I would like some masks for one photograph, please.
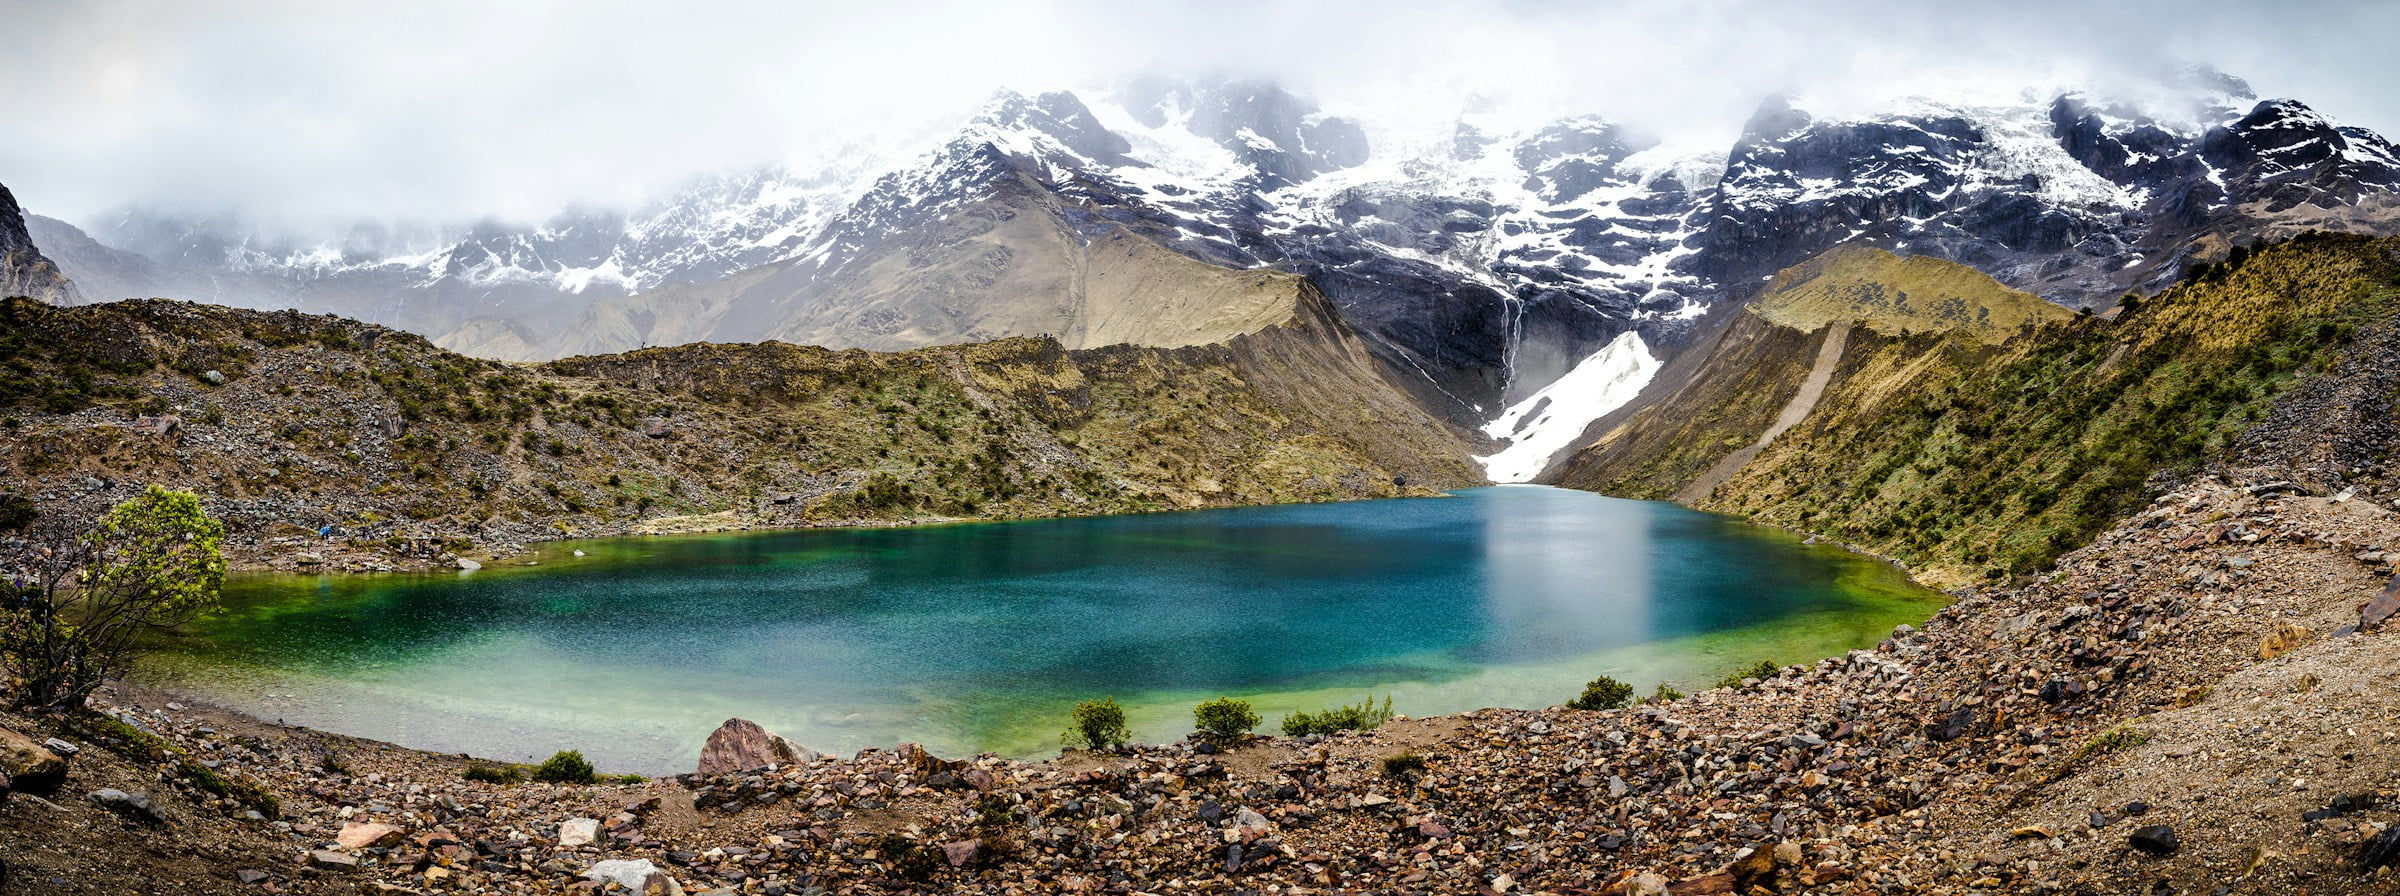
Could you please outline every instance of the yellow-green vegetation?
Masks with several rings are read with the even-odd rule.
[[[1937,585],[1996,579],[2036,570],[2154,497],[2161,474],[2179,477],[2228,454],[2238,436],[2263,418],[2276,398],[2335,360],[2361,327],[2388,320],[2394,308],[2395,240],[2311,233],[2282,244],[2236,253],[2152,298],[2130,297],[2115,318],[2084,315],[2051,322],[1997,347],[1963,333],[1853,334],[1832,383],[1811,414],[1697,504],[1869,547],[1906,564]],[[1770,332],[1749,337],[1760,343],[1790,343],[1778,351],[1726,358],[1672,399],[1637,415],[1569,465],[1567,484],[1640,498],[1674,494],[1730,447],[1683,465],[1662,464],[1634,449],[1678,432],[1722,445],[1754,439],[1774,413],[1743,405],[1727,385],[1761,369],[1795,383],[1804,343]]]
[[[462,771],[461,777],[467,781],[506,785],[522,784],[526,779],[525,771],[520,767],[512,765],[472,765]]]
[[[1079,745],[1086,749],[1095,751],[1123,746],[1131,736],[1122,707],[1111,697],[1077,703],[1072,711],[1070,727],[1062,739],[1070,746]]]
[[[92,744],[96,744],[134,761],[161,765],[171,777],[213,797],[232,800],[235,804],[271,819],[280,817],[280,801],[264,786],[245,777],[218,772],[173,743],[114,716],[76,708],[58,718],[58,733]]]
[[[1194,711],[1195,723],[1200,731],[1217,740],[1231,740],[1239,738],[1258,726],[1261,719],[1248,702],[1227,697],[1218,697],[1196,705]]]
[[[1342,730],[1374,730],[1394,718],[1391,696],[1387,695],[1379,706],[1370,693],[1360,704],[1338,706],[1314,713],[1299,711],[1288,714],[1281,724],[1281,730],[1288,736],[1304,736],[1314,734],[1327,734]]]
[[[378,530],[373,548],[451,550],[454,531],[510,522],[570,535],[681,529],[1047,516],[1393,496],[1479,483],[1462,434],[1424,413],[1375,369],[1320,296],[1302,288],[1287,322],[1218,345],[1067,350],[1051,339],[1009,339],[896,353],[829,350],[780,344],[681,346],[523,366],[445,352],[412,335],[323,316],[253,312],[150,299],[62,309],[25,301],[0,301],[0,403],[18,450],[0,461],[0,482],[30,490],[85,475],[165,481],[222,500],[263,499],[344,510],[292,534],[330,523]],[[131,415],[172,413],[171,430],[133,433]]]
[[[1931,257],[1901,255],[1862,246],[1844,246],[1778,273],[1755,303],[1756,312],[1774,324],[1802,331],[1814,331],[1836,321],[1852,321],[1866,328],[1897,337],[1919,332],[1963,333],[1985,343],[1998,344],[2041,325],[2073,317],[2072,312],[2027,293],[2007,287],[1971,267]]]
[[[559,751],[535,768],[531,775],[532,780],[539,782],[589,785],[599,781],[594,768],[579,751]]]
[[[1605,710],[1621,708],[1631,703],[1633,699],[1633,687],[1612,677],[1603,675],[1587,683],[1579,696],[1567,703],[1568,708],[1584,710]]]
[[[1715,683],[1714,688],[1741,688],[1746,681],[1753,679],[1764,680],[1780,674],[1782,667],[1772,660],[1762,659],[1749,666],[1729,673]]]
[[[2095,735],[2082,744],[2055,769],[2052,776],[2054,780],[2071,774],[2089,762],[2108,755],[2132,749],[2146,743],[2149,738],[2148,733],[2130,724],[2114,727]]]
[[[0,587],[0,679],[13,705],[32,708],[74,708],[122,668],[139,634],[190,621],[217,604],[227,565],[221,550],[226,526],[203,510],[198,496],[151,485],[136,497],[114,506],[86,531],[78,533],[65,520],[8,543],[6,565],[17,574]]]

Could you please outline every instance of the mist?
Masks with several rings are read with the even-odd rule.
[[[706,173],[814,159],[848,143],[901,147],[960,121],[996,89],[1096,91],[1138,74],[1270,79],[1366,123],[1385,142],[1440,131],[1472,102],[1521,127],[1562,114],[1601,113],[1673,140],[1727,144],[1764,95],[1791,91],[1825,111],[1866,110],[1895,95],[2055,93],[2066,88],[2135,95],[2181,64],[2205,63],[2248,80],[2260,95],[2298,97],[2345,123],[2400,133],[2400,71],[2387,42],[2400,28],[2400,10],[2379,3],[2268,4],[2031,2],[1962,10],[1945,3],[1636,2],[1607,4],[1386,2],[1133,4],[1063,0],[1024,3],[796,4],[239,2],[175,4],[7,0],[0,35],[0,178],[32,212],[83,221],[127,204],[282,221],[542,219],[571,204],[631,207]]]

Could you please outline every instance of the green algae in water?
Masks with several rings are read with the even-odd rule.
[[[1286,714],[1388,693],[1405,715],[1560,704],[1601,673],[1648,688],[1659,680],[1690,690],[1762,657],[1793,664],[1872,644],[1897,623],[1922,621],[1941,601],[1882,563],[1719,516],[1558,489],[1504,486],[1433,498],[952,526],[609,540],[545,546],[535,566],[495,564],[473,574],[241,577],[228,585],[228,608],[146,658],[141,675],[151,683],[205,694],[260,716],[431,749],[520,761],[578,748],[610,771],[684,771],[710,729],[736,715],[832,753],[915,740],[942,754],[1052,752],[1074,701],[1116,696],[1141,740],[1170,741],[1190,731],[1190,706],[1221,693],[1251,700],[1271,728]]]

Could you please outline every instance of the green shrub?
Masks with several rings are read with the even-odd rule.
[[[593,767],[579,751],[560,751],[535,769],[532,778],[537,782],[587,785],[595,783],[597,779]]]
[[[1373,730],[1393,718],[1391,699],[1388,695],[1378,707],[1371,694],[1359,704],[1339,706],[1316,713],[1295,712],[1285,717],[1280,726],[1284,733],[1291,736],[1304,736],[1312,734],[1327,734],[1341,730]]]
[[[1081,744],[1085,749],[1096,750],[1121,746],[1129,740],[1130,734],[1122,707],[1112,697],[1080,702],[1072,710],[1072,726],[1066,733],[1063,740],[1071,746]]]
[[[1580,696],[1567,703],[1568,708],[1586,710],[1604,710],[1620,708],[1629,704],[1633,697],[1633,687],[1610,676],[1603,675],[1587,683]]]
[[[1682,699],[1687,695],[1664,682],[1659,682],[1649,700],[1658,703],[1670,702]]]
[[[1760,660],[1752,665],[1727,675],[1716,683],[1715,688],[1740,688],[1744,680],[1753,678],[1762,679],[1770,678],[1780,673],[1782,666],[1771,660]]]
[[[1216,740],[1233,740],[1257,727],[1261,720],[1248,702],[1227,697],[1220,697],[1197,704],[1194,710],[1195,723],[1200,730]]]
[[[1422,775],[1427,767],[1427,762],[1423,757],[1411,752],[1405,752],[1387,757],[1382,761],[1382,767],[1385,777],[1397,781],[1411,781]]]
[[[506,785],[521,784],[526,779],[523,770],[515,766],[498,766],[476,765],[469,767],[462,772],[462,778],[467,781]]]

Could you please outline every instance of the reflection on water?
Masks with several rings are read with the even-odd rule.
[[[1221,692],[1249,696],[1269,719],[1378,689],[1409,714],[1559,703],[1594,673],[1689,683],[1764,655],[1793,662],[1870,642],[1886,628],[1930,613],[1933,599],[1879,564],[1680,507],[1534,487],[1503,487],[1437,498],[924,528],[599,541],[549,547],[534,568],[494,566],[470,575],[251,577],[228,585],[228,610],[153,657],[143,674],[158,683],[204,692],[264,716],[428,748],[523,760],[573,746],[613,769],[677,771],[716,723],[736,714],[837,753],[913,739],[942,752],[1038,753],[1054,746],[1069,704],[1105,694],[1128,704],[1142,738],[1168,740],[1188,731],[1190,703]]]

